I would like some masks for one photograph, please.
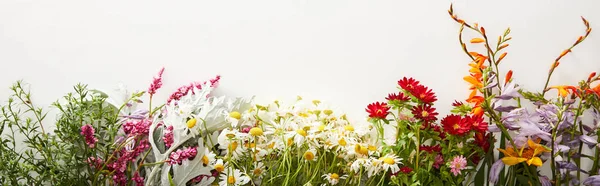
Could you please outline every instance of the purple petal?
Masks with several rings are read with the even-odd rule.
[[[484,89],[491,88],[495,86],[497,86],[498,83],[497,82],[493,82],[484,87]]]
[[[582,140],[580,141],[586,144],[590,148],[594,148],[592,147],[596,145],[597,144],[599,143],[593,138],[589,136],[585,135],[582,135],[578,137],[580,138],[578,139]]]
[[[498,177],[501,171],[504,167],[504,163],[500,160],[497,160],[492,166],[490,170],[489,179],[489,181],[494,182],[492,183],[496,184],[498,180]]]
[[[501,112],[509,112],[517,108],[518,108],[520,107],[510,106],[499,106],[494,109],[495,110]]]
[[[552,185],[548,177],[544,176],[541,176],[540,178],[540,182],[542,186],[552,186]]]
[[[597,186],[600,185],[600,175],[594,175],[596,176],[591,176],[586,179],[583,183],[585,185]]]
[[[556,145],[555,147],[555,151],[562,152],[566,152],[570,150],[570,147],[565,145]]]
[[[501,130],[495,125],[489,125],[488,127],[488,131],[493,133],[497,132],[501,132]]]
[[[583,125],[583,129],[588,133],[590,133],[594,131],[595,130],[590,127],[586,125]]]

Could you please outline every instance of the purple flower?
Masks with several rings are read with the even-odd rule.
[[[540,176],[539,179],[540,177],[540,182],[542,186],[552,186],[552,183],[551,183],[549,178],[545,176]]]
[[[494,182],[492,183],[497,184],[498,178],[499,175],[501,171],[504,167],[504,163],[500,160],[497,160],[491,167],[489,175],[489,181]]]
[[[502,100],[509,100],[517,97],[521,97],[521,94],[518,92],[519,90],[518,86],[512,81],[510,83],[506,84],[503,88],[501,93],[499,97],[498,95],[496,98]]]
[[[586,144],[590,149],[594,147],[594,146],[599,143],[593,138],[589,136],[585,135],[582,135],[578,137],[580,138],[578,139],[582,140],[580,141]]]
[[[93,148],[95,147],[95,143],[99,140],[94,136],[95,132],[94,128],[89,124],[86,125],[83,125],[81,128],[81,135],[85,138],[85,142],[88,146],[89,148]]]
[[[597,186],[600,185],[600,175],[594,175],[596,176],[591,176],[586,179],[583,183],[585,185]]]

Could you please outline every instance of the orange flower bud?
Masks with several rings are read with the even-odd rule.
[[[592,79],[593,78],[596,76],[596,72],[592,72],[589,76],[587,81],[590,82]]]
[[[566,50],[565,50],[561,53],[559,58],[564,56],[568,53],[572,51],[568,49]]]
[[[579,36],[576,42],[576,43],[580,43],[583,39],[583,36]]]
[[[480,30],[483,35],[487,35],[486,34],[484,27],[481,27]]]
[[[501,45],[498,49],[499,50],[501,50],[509,46],[509,44],[505,44]]]
[[[505,52],[501,54],[498,59],[496,63],[497,64],[499,64],[502,59],[507,55],[507,52]]]
[[[506,75],[505,80],[505,84],[509,82],[511,80],[513,72],[512,70],[509,70]]]
[[[560,62],[559,61],[555,61],[554,65],[553,63],[553,68],[555,68],[559,66]]]
[[[470,42],[473,43],[481,43],[485,41],[484,39],[480,38],[473,38],[473,40],[472,38]]]

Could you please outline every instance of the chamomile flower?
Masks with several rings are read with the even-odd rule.
[[[303,155],[304,160],[309,161],[316,161],[317,159],[317,153],[315,149],[311,149],[306,151],[305,152]]]
[[[222,186],[234,185],[237,186],[243,185],[249,182],[251,180],[250,179],[247,175],[243,174],[240,170],[236,169],[229,169],[221,174],[220,179],[219,185]]]
[[[330,185],[335,185],[339,183],[340,179],[345,179],[349,176],[347,175],[341,176],[341,177],[336,173],[329,173],[322,176]]]
[[[216,155],[216,154],[207,148],[205,148],[204,157],[203,155],[201,160],[204,165],[208,165],[214,163]]]
[[[371,159],[363,158],[356,158],[358,159],[354,160],[350,167],[355,173],[359,173],[360,169],[367,166],[364,165],[369,165],[371,164],[369,160]]]
[[[378,159],[382,162],[383,170],[388,170],[389,168],[392,173],[398,172],[400,168],[399,167],[398,165],[401,164],[402,158],[400,158],[393,154],[388,154]]]
[[[254,178],[262,178],[265,172],[265,167],[263,163],[261,162],[254,162],[253,165],[253,170],[251,171],[253,179]]]
[[[369,164],[365,164],[364,166],[367,172],[367,176],[370,177],[374,175],[376,175],[382,172],[383,172],[383,161],[379,159],[374,158],[370,158]]]
[[[218,172],[218,173],[222,173],[225,169],[225,164],[224,164],[222,159],[217,159],[214,164],[213,166],[214,170]]]

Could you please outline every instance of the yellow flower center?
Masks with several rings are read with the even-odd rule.
[[[323,111],[319,110],[315,110],[312,112],[316,115],[321,115],[319,114]]]
[[[205,165],[209,163],[209,160],[207,156],[205,154],[202,158],[203,165],[204,163]]]
[[[298,114],[300,117],[308,118],[306,117],[310,116],[306,113],[302,112]]]
[[[227,138],[231,139],[235,137],[235,134],[229,133],[225,135],[227,136],[225,137],[229,137]]]
[[[219,171],[219,173],[224,171],[224,165],[222,164],[216,164],[214,167],[214,168],[218,173]]]
[[[338,140],[339,145],[342,146],[346,146],[347,143],[344,138],[340,138],[342,139]]]
[[[233,141],[230,145],[229,143],[229,151],[233,151],[237,149],[238,145],[238,142],[237,141]]]
[[[345,127],[344,125],[344,129],[348,131],[354,131],[354,127],[350,125],[346,125]]]
[[[368,155],[368,149],[358,144],[356,144],[355,147],[355,151],[360,154],[364,155]]]
[[[304,153],[304,157],[305,159],[310,161],[314,159],[315,157],[314,153],[311,151],[307,151]]]
[[[377,147],[372,145],[368,145],[368,150],[373,151],[377,150]]]
[[[453,127],[455,130],[460,128],[460,125],[456,124],[454,124]]]
[[[275,144],[275,142],[273,142],[269,144],[268,147],[270,149],[274,148]]]
[[[339,175],[335,173],[332,173],[330,177],[331,179],[335,179],[335,180],[339,179]]]
[[[297,129],[296,131],[299,135],[303,136],[307,136],[307,134],[305,130],[301,129]]]
[[[236,181],[234,177],[235,176],[228,176],[228,181],[227,179],[228,184],[234,184]]]
[[[325,125],[322,125],[318,126],[318,128],[319,131],[324,131],[324,130],[326,126]]]
[[[384,163],[392,165],[395,164],[395,160],[393,158],[389,157],[383,157],[383,159],[382,159]]]
[[[311,102],[315,105],[317,105],[321,103],[321,101],[319,100],[314,100]]]
[[[259,168],[257,168],[253,170],[253,174],[256,175],[260,175],[262,172],[263,171]]]
[[[193,118],[189,120],[188,119],[187,124],[186,122],[188,128],[192,128],[196,125],[197,121],[197,119]]]
[[[426,111],[422,111],[421,115],[422,113],[422,117],[426,117],[430,114]]]
[[[263,130],[261,128],[255,127],[251,129],[250,129],[249,133],[251,134],[249,135],[255,136],[259,136],[263,135]]]
[[[331,110],[324,110],[323,113],[327,115],[330,115],[334,112]]]
[[[293,138],[288,138],[287,141],[287,145],[289,146],[293,145]]]
[[[231,117],[239,120],[241,117],[241,113],[237,112],[238,111],[234,111],[230,113],[229,116]]]

